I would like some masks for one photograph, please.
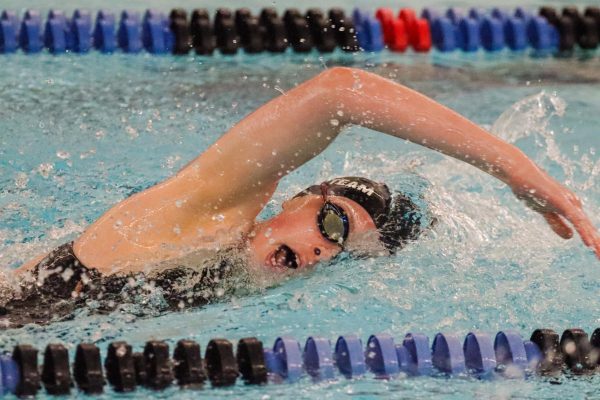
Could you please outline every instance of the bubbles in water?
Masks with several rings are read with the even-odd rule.
[[[137,138],[139,135],[137,129],[131,126],[127,126],[125,129],[126,133],[133,139],[133,138]]]
[[[54,168],[54,165],[50,163],[43,163],[39,165],[38,170],[38,171],[42,177],[47,178],[49,177]]]
[[[29,181],[29,179],[26,173],[20,172],[16,174],[15,179],[15,186],[19,189],[25,189]]]
[[[66,151],[62,150],[60,150],[56,152],[57,157],[64,160],[70,158],[70,153]]]

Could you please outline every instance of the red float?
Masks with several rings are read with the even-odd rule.
[[[398,17],[402,20],[405,26],[406,31],[408,35],[408,40],[413,49],[418,52],[428,52],[431,48],[431,36],[429,24],[426,20],[417,18],[416,13],[411,8],[404,8],[400,10]]]
[[[384,37],[384,41],[388,48],[393,51],[405,51],[409,43],[409,41],[406,26],[403,21],[395,17],[393,11],[388,8],[381,8],[376,11],[375,17],[381,22]]]

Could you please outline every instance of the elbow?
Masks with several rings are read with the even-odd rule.
[[[353,87],[355,82],[359,79],[360,74],[365,73],[358,69],[347,67],[332,67],[322,72],[315,78],[320,84],[332,89],[340,89]]]
[[[351,102],[348,96],[354,97],[353,93],[361,86],[356,84],[364,80],[360,77],[366,73],[358,69],[346,67],[333,67],[322,72],[314,78],[314,82],[321,94],[320,99],[320,104],[326,104],[332,115],[336,113],[336,119],[340,119],[338,114],[339,108]],[[346,118],[342,118],[342,124],[347,124]]]

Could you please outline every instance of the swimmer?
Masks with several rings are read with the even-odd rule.
[[[509,186],[516,196],[541,215],[560,237],[570,239],[575,231],[600,259],[600,236],[585,213],[577,196],[543,171],[518,148],[505,142],[448,108],[411,89],[371,73],[352,68],[336,67],[329,69],[262,106],[239,122],[204,152],[169,179],[121,201],[88,227],[80,237],[22,266],[18,271],[32,276],[35,282],[4,308],[9,314],[18,302],[25,304],[84,298],[94,292],[101,283],[105,293],[119,293],[137,273],[152,276],[158,286],[167,291],[170,305],[202,304],[208,288],[228,274],[222,263],[208,271],[198,271],[192,263],[222,249],[235,248],[246,254],[253,267],[272,272],[306,269],[335,257],[358,238],[370,237],[383,254],[393,254],[427,228],[416,205],[406,196],[394,194],[386,184],[363,177],[336,177],[312,186],[284,202],[282,213],[260,223],[256,219],[274,193],[281,178],[319,154],[349,125],[359,125],[421,145],[466,162],[495,177]],[[195,282],[183,297],[175,287],[190,279]]]

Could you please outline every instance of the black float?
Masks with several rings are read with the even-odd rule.
[[[216,38],[216,45],[222,54],[236,54],[239,48],[239,40],[237,34],[235,23],[231,10],[225,8],[221,8],[216,11],[214,26],[214,30]]]
[[[263,384],[267,382],[267,371],[265,363],[263,346],[262,342],[255,338],[243,338],[238,343],[236,357],[239,371],[245,383],[250,384]]]
[[[200,350],[200,346],[196,342],[189,340],[180,340],[175,348],[173,357],[174,363],[174,374],[179,386],[186,388],[197,388],[201,387],[206,379],[206,375],[203,366]]]
[[[20,379],[16,389],[16,396],[23,397],[35,396],[40,387],[40,378],[38,370],[38,362],[37,358],[38,350],[29,345],[18,345],[14,348],[12,356],[18,367],[19,371]]]
[[[146,380],[145,385],[156,390],[161,390],[171,385],[173,378],[173,373],[169,356],[169,348],[168,344],[162,341],[150,341],[146,343],[143,354],[146,373]]]
[[[590,356],[592,347],[589,340],[586,332],[578,328],[564,330],[561,337],[560,346],[562,354],[564,355],[565,363],[572,372],[580,374],[588,372],[592,370],[596,367],[596,364],[590,360]]]
[[[190,30],[192,37],[192,45],[196,53],[200,55],[209,55],[213,53],[215,48],[215,42],[213,29],[207,9],[195,9],[192,13]]]
[[[205,361],[207,373],[212,385],[216,387],[229,386],[235,384],[238,374],[238,370],[232,348],[232,344],[226,339],[212,339],[207,346],[205,356]]]
[[[564,357],[561,351],[559,341],[559,336],[553,329],[536,329],[532,334],[530,340],[538,346],[543,355],[543,357],[538,368],[539,372],[544,375],[554,375],[561,372],[564,362]]]
[[[261,11],[261,14],[259,19],[260,25],[264,27],[264,41],[266,50],[275,53],[282,53],[287,49],[288,43],[284,24],[274,8],[266,8]]]
[[[136,377],[131,346],[124,342],[113,342],[109,344],[104,366],[105,366],[106,376],[107,380],[112,386],[115,391],[120,392],[129,392],[134,390],[136,385]]]
[[[48,344],[44,353],[44,360],[41,379],[48,393],[54,395],[64,395],[70,393],[71,381],[68,350],[62,344]]]
[[[192,47],[190,31],[190,26],[188,22],[187,12],[182,9],[178,8],[172,10],[169,17],[171,31],[174,37],[174,41],[172,53],[178,55],[184,55],[189,53]]]
[[[251,14],[250,10],[246,8],[237,9],[235,16],[235,23],[238,34],[240,38],[241,45],[245,52],[252,54],[264,51],[264,44],[265,28],[260,24],[259,19]]]
[[[100,353],[99,348],[92,344],[82,343],[77,346],[73,371],[74,379],[80,390],[87,394],[99,394],[103,392],[103,387],[105,383],[101,363]]]

